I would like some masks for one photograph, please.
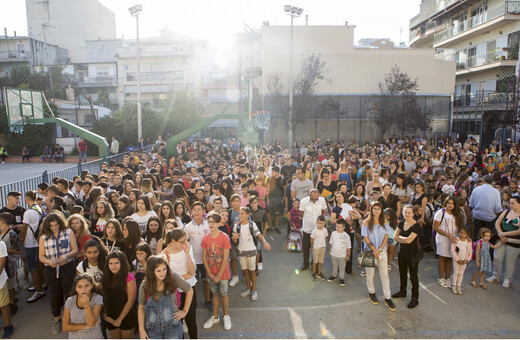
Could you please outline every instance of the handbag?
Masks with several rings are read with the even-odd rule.
[[[358,261],[361,266],[368,267],[374,267],[376,266],[376,262],[374,254],[372,250],[369,249],[362,252],[358,255]]]

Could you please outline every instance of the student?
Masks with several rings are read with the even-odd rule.
[[[271,251],[271,246],[265,239],[254,222],[250,222],[249,218],[251,213],[248,207],[241,207],[239,215],[240,222],[234,226],[232,240],[238,244],[238,257],[241,269],[243,270],[247,286],[247,290],[240,294],[241,297],[251,296],[252,301],[258,300],[258,294],[256,288],[256,257],[257,249],[255,243],[256,238],[261,240],[266,250]]]
[[[93,278],[96,284],[100,284],[103,276],[103,271],[106,261],[108,254],[107,250],[102,243],[100,239],[94,236],[91,240],[87,241],[84,247],[85,251],[85,259],[77,265],[76,270],[77,274],[89,273]]]
[[[11,226],[14,221],[13,214],[6,212],[2,212],[0,215],[0,223],[1,239],[4,243],[9,257],[11,257],[16,263],[19,258],[21,245],[20,240],[17,233],[13,230],[11,230]],[[18,310],[16,303],[16,289],[18,284],[17,281],[17,274],[7,279],[7,289],[9,293],[10,307],[10,312],[11,316],[14,316]],[[5,261],[9,261],[8,257]]]
[[[1,313],[4,320],[4,331],[1,339],[9,338],[14,333],[14,327],[11,322],[11,312],[9,295],[8,288],[8,276],[6,271],[6,267],[8,259],[8,254],[6,246],[4,242],[0,240],[0,307]],[[6,224],[6,219],[11,217],[11,224],[12,222],[12,216],[8,213],[2,213],[0,219],[2,224]],[[6,215],[9,215],[7,218]]]
[[[173,208],[174,216],[177,221],[179,228],[184,229],[185,225],[191,222],[191,218],[188,214],[187,209],[185,203],[181,200],[174,202]]]
[[[230,279],[229,266],[229,253],[231,246],[229,236],[225,233],[219,230],[219,224],[221,221],[221,216],[216,213],[210,213],[207,218],[210,230],[210,234],[205,236],[201,244],[203,251],[203,259],[205,268],[210,280],[210,286],[213,296],[213,314],[203,326],[204,329],[209,329],[215,324],[220,322],[220,318],[218,313],[219,303],[222,302],[224,330],[230,330],[232,325],[228,310],[229,309],[228,288],[228,280]]]
[[[251,195],[249,200],[250,202],[248,206],[251,212],[251,219],[258,227],[264,237],[267,231],[267,216],[265,210],[259,203],[259,199],[255,195]],[[256,259],[256,263],[257,267],[256,273],[258,276],[258,271],[263,270],[262,251],[261,246],[258,246],[257,249],[258,250]]]
[[[468,237],[469,231],[464,225],[459,228],[459,235],[456,239],[456,243],[451,243],[451,250],[453,261],[454,272],[453,273],[453,280],[452,293],[455,294],[462,295],[462,286],[461,288],[464,272],[468,263],[471,259],[472,251],[472,245],[471,241]]]
[[[96,204],[96,209],[92,215],[91,234],[99,237],[103,237],[104,231],[108,220],[113,219],[115,215],[111,205],[107,202],[101,201]]]
[[[136,321],[136,313],[134,308],[136,295],[136,285],[135,278],[130,271],[129,265],[125,254],[119,250],[115,250],[108,255],[106,265],[103,274],[102,286],[105,303],[106,314],[104,318],[108,330],[112,339],[129,339],[133,338]]]
[[[141,237],[140,227],[138,223],[132,219],[129,218],[124,221],[122,229],[123,237],[125,240],[125,247],[124,252],[128,261],[131,270],[133,270],[133,261],[136,259],[135,254],[136,246],[144,240]]]
[[[125,251],[126,247],[120,222],[116,219],[110,219],[107,223],[105,228],[104,235],[102,241],[109,253],[115,250]]]
[[[169,201],[165,201],[161,203],[161,207],[159,211],[159,219],[161,223],[162,226],[164,226],[166,221],[167,220],[175,218],[175,215],[172,203]]]
[[[174,219],[169,219],[165,221],[161,239],[158,240],[156,250],[156,255],[160,255],[165,248],[167,247],[166,240],[166,236],[170,231],[174,229],[178,229],[177,221]]]
[[[496,249],[502,245],[502,242],[498,242],[497,244],[493,245],[490,241],[492,234],[491,230],[487,228],[481,228],[479,231],[480,237],[475,246],[475,252],[474,257],[476,262],[476,266],[477,270],[470,281],[470,285],[476,288],[480,287],[484,289],[488,289],[487,288],[484,283],[484,277],[486,272],[492,272],[492,263],[490,253],[490,248]],[[479,285],[476,284],[476,280],[480,275]]]
[[[302,227],[302,219],[299,212],[300,200],[296,199],[294,199],[292,209],[291,207],[290,214],[290,227],[291,229],[300,230]]]
[[[141,234],[145,232],[146,228],[149,218],[153,216],[157,217],[157,214],[152,210],[152,206],[149,197],[145,195],[143,195],[138,198],[137,203],[137,208],[135,213],[129,216],[139,224]]]
[[[228,223],[231,229],[237,224],[239,223],[240,219],[239,217],[240,207],[249,205],[249,201],[244,205],[241,204],[245,197],[249,197],[249,194],[247,192],[247,184],[246,187],[246,196],[242,196],[242,198],[236,194],[232,195],[230,199],[231,207],[228,211]],[[232,277],[229,283],[229,287],[234,287],[239,281],[238,270],[237,272],[238,252],[237,245],[235,242],[231,242],[232,247],[230,252]]]
[[[179,274],[172,273],[165,259],[160,256],[151,256],[147,261],[146,277],[139,289],[138,300],[138,316],[139,334],[141,339],[183,339],[183,329],[181,319],[187,316],[193,295],[193,291],[189,283],[184,280]],[[176,292],[178,288],[186,294],[186,300],[185,307],[179,310]]]
[[[385,222],[389,227],[388,232],[389,230],[387,246],[388,268],[388,271],[391,271],[391,263],[394,257],[397,246],[397,244],[394,237],[398,223],[396,212],[393,208],[387,207],[389,208],[384,209],[384,214]],[[382,203],[383,207],[385,205]]]
[[[84,246],[87,241],[91,239],[91,236],[89,231],[88,224],[84,217],[78,214],[72,214],[67,220],[67,228],[70,228],[74,233],[76,240],[78,248],[78,252],[75,257],[76,263],[81,262],[85,258],[84,251]]]
[[[350,259],[352,246],[350,236],[345,231],[347,227],[347,222],[342,218],[336,219],[336,230],[331,233],[330,242],[330,248],[329,255],[330,255],[333,267],[331,275],[327,281],[328,282],[334,282],[338,276],[339,278],[339,283],[341,287],[345,287],[345,270],[346,264]]]
[[[157,246],[158,241],[161,239],[162,233],[162,229],[160,219],[156,216],[152,216],[148,221],[145,233],[142,235],[145,241],[150,247],[152,254],[156,254]]]
[[[122,220],[128,216],[131,216],[134,212],[129,197],[122,195],[117,201],[117,212],[116,217],[120,220]]]
[[[141,241],[136,247],[135,255],[135,259],[132,264],[134,268],[132,272],[136,280],[136,287],[140,287],[142,282],[145,278],[146,266],[146,262],[148,258],[152,255],[152,251],[147,243]]]
[[[51,212],[44,220],[41,226],[41,234],[39,238],[39,260],[44,266],[44,276],[49,288],[51,309],[54,317],[53,334],[56,335],[61,332],[61,307],[63,307],[64,295],[66,298],[71,290],[73,279],[75,275],[75,268],[74,257],[78,252],[76,238],[73,237],[71,229],[67,228],[64,216],[58,212]]]
[[[322,266],[324,261],[326,250],[326,240],[328,236],[328,231],[324,227],[326,222],[324,217],[325,216],[321,215],[317,217],[316,226],[311,233],[311,238],[310,247],[313,253],[312,256],[313,260],[312,267],[312,280],[315,281],[317,276],[322,280],[326,280],[326,277],[322,273]]]
[[[76,276],[73,281],[71,295],[66,301],[63,314],[63,331],[69,332],[69,339],[104,339],[100,324],[100,315],[103,304],[103,297],[96,292],[96,284],[92,275],[88,273],[84,273]]]

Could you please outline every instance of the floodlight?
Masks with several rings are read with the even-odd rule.
[[[136,16],[134,15],[139,15],[142,11],[142,5],[138,4],[133,6],[128,9],[131,15]]]
[[[291,5],[284,5],[284,11],[288,13],[288,11],[289,13],[291,9]]]
[[[303,10],[302,8],[298,8],[297,14],[300,15],[302,14]]]
[[[295,14],[297,12],[298,8],[293,6],[290,10],[291,14]]]

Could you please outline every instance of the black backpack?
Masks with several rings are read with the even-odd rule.
[[[249,229],[251,236],[252,234],[254,244],[256,248],[258,240],[256,234],[254,232],[253,224],[250,220],[249,223]],[[239,222],[237,225],[237,232],[240,233],[241,225]]]
[[[31,209],[35,211],[40,215],[40,219],[37,227],[35,232],[30,225],[28,227],[32,232],[36,241],[39,237],[39,233],[40,229],[39,228],[43,221],[44,217],[42,213],[40,210],[35,208],[37,206],[36,204],[32,206],[31,205]]]

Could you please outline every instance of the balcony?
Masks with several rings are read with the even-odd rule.
[[[499,49],[493,50],[480,54],[468,57],[460,60],[456,60],[456,53],[453,49],[436,55],[434,60],[447,61],[457,61],[456,69],[456,76],[483,71],[504,66],[516,66],[517,61],[510,58],[508,48],[503,49]]]
[[[430,48],[433,42],[433,37],[435,33],[443,30],[447,28],[446,23],[438,24],[434,21],[430,21],[425,24],[420,26],[416,30],[410,31],[409,38],[409,46],[416,48],[426,47]]]
[[[29,54],[24,51],[12,50],[2,50],[4,51],[0,51],[0,62],[30,62],[30,58]]]
[[[483,103],[485,110],[501,109],[505,109],[505,105],[509,105],[510,109],[515,102],[514,93],[490,92],[486,92],[482,97],[482,93],[476,94],[471,94],[459,96],[456,96],[453,103],[455,108],[472,107],[481,106]]]
[[[184,71],[165,71],[163,72],[141,72],[140,77],[141,75],[141,82],[159,82],[163,81],[166,82],[170,82],[181,79],[184,79]],[[126,81],[130,82],[137,81],[137,72],[128,72],[126,75]]]
[[[82,82],[81,80],[79,83],[80,86],[85,87],[114,87],[118,86],[118,81],[117,76],[97,76],[95,77],[85,77]]]
[[[520,1],[506,1],[490,8],[486,11],[478,15],[472,17],[435,34],[433,40],[433,48],[448,47],[455,43],[460,39],[466,39],[474,36],[480,34],[479,30],[484,28],[491,29],[503,24],[502,21],[507,20],[520,20]]]
[[[409,23],[409,27],[414,27],[418,25],[429,18],[438,13],[445,10],[453,4],[461,0],[446,0],[445,6],[437,7],[433,13],[428,13],[424,15],[419,14],[412,18]]]

